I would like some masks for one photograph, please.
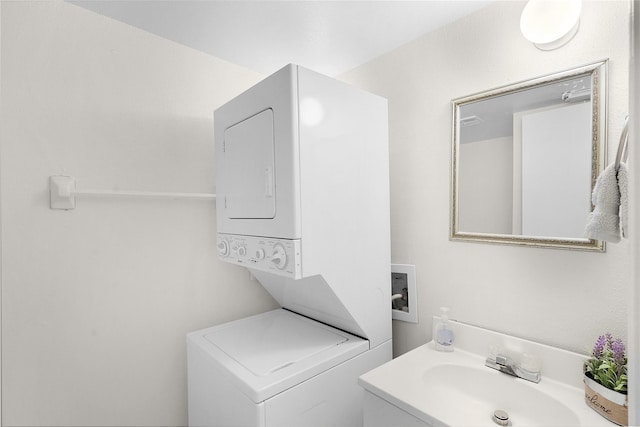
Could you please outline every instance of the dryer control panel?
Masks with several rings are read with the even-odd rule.
[[[217,248],[220,258],[225,261],[251,268],[294,279],[302,279],[301,268],[301,261],[300,240],[277,239],[273,238],[217,233]]]

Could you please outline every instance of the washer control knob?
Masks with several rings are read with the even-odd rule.
[[[229,255],[229,246],[226,240],[220,240],[217,245],[217,248],[219,255],[225,257]]]
[[[246,248],[244,246],[240,246],[237,248],[237,252],[239,256],[245,256],[246,254]]]
[[[256,250],[255,254],[255,258],[258,260],[263,260],[265,257],[265,251],[261,248],[260,248]]]
[[[281,270],[285,268],[287,264],[287,257],[285,249],[280,245],[275,245],[274,250],[271,257],[271,261],[277,268]]]

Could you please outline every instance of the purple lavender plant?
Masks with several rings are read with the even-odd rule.
[[[613,335],[610,333],[608,332],[605,334],[607,346],[611,349],[614,339]]]
[[[607,338],[605,335],[601,335],[596,341],[592,354],[595,358],[599,358],[602,357],[603,352],[607,343]]]
[[[626,364],[625,346],[622,340],[618,338],[613,342],[611,346],[613,354],[613,358],[615,362],[616,366],[620,367]]]
[[[604,386],[610,389],[624,393],[627,393],[627,364],[626,349],[623,341],[619,338],[614,338],[611,333],[607,333],[598,337],[593,349],[591,358],[585,362],[584,369],[585,374]]]

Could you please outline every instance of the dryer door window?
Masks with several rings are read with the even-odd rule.
[[[273,110],[267,109],[247,119],[228,128],[225,132],[224,142],[226,199],[226,209],[228,217],[234,219],[270,219],[275,217],[274,139]]]

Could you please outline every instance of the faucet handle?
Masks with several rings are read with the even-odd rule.
[[[504,355],[500,354],[496,354],[495,357],[495,362],[499,365],[503,366],[507,366],[509,361],[507,357]]]

